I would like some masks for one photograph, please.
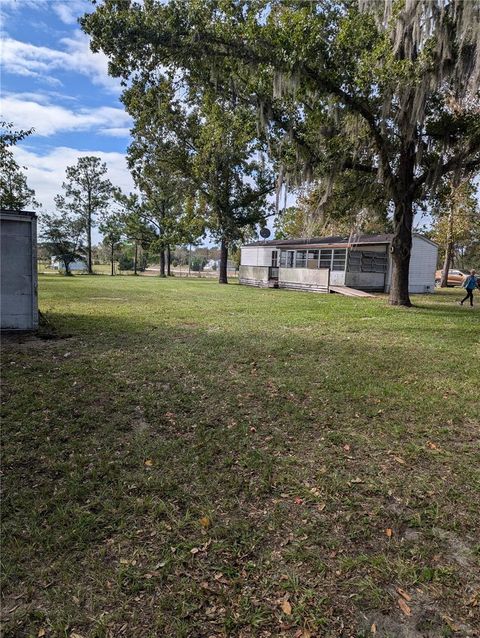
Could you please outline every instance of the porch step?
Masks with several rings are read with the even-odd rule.
[[[330,286],[329,288],[330,292],[341,294],[346,296],[359,297],[376,297],[373,294],[360,290],[344,286]]]

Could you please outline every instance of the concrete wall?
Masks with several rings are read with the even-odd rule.
[[[304,268],[279,268],[278,287],[284,288],[326,293],[329,292],[329,269],[316,269],[316,270]]]
[[[239,283],[245,285],[249,285],[261,287],[268,287],[268,279],[269,267],[267,266],[244,265],[242,264],[239,269]],[[243,248],[242,250],[242,259],[243,257]]]
[[[247,266],[272,266],[272,252],[276,248],[260,246],[254,246],[250,247],[246,246],[241,248],[241,264]]]
[[[10,330],[35,330],[38,326],[36,231],[36,222],[35,217],[31,215],[1,212],[0,217],[1,254],[0,277],[1,303],[1,329]]]

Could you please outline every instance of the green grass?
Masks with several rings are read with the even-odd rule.
[[[461,292],[452,290],[415,298],[416,307],[409,310],[389,307],[384,298],[362,299],[227,286],[204,280],[87,276],[68,278],[39,276],[40,308],[62,338],[51,340],[12,340],[3,347],[3,539],[2,548],[3,636],[164,637],[255,636],[370,636],[373,623],[379,636],[400,636],[405,624],[415,636],[480,635],[479,521],[480,500],[479,311],[454,305]],[[399,609],[397,587],[409,593],[410,617]],[[281,607],[288,598],[291,614]]]

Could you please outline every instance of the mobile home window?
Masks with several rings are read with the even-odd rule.
[[[322,268],[331,268],[332,253],[332,249],[321,249],[320,252],[319,267]]]
[[[299,250],[301,251],[296,251],[295,267],[300,268],[306,267],[307,259],[307,251],[303,250]]]
[[[318,268],[319,251],[317,250],[310,250],[308,251],[307,260],[307,267],[310,268]]]
[[[286,267],[287,261],[287,255],[286,251],[282,250],[280,253],[280,266],[282,267]]]
[[[293,268],[295,263],[295,251],[291,250],[290,250],[288,251],[287,252],[287,257],[286,266],[289,268]]]
[[[335,249],[333,252],[332,270],[337,271],[341,271],[345,270],[346,253],[346,249]]]
[[[277,267],[278,265],[278,251],[272,251],[272,258],[271,262],[272,267]]]

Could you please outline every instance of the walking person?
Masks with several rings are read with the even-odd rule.
[[[466,290],[466,295],[462,301],[458,302],[461,306],[468,298],[470,301],[470,307],[473,307],[473,292],[475,288],[477,288],[478,284],[477,279],[475,275],[475,270],[471,270],[470,275],[466,277],[461,286]]]

